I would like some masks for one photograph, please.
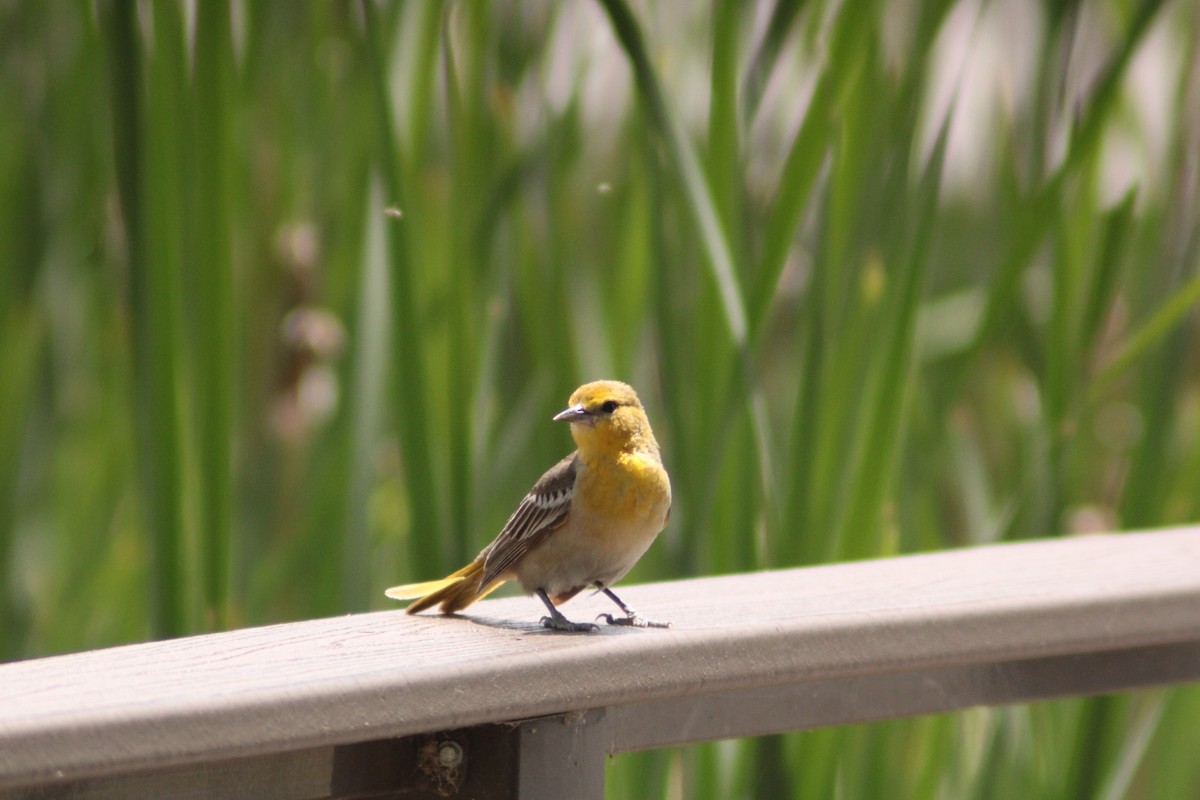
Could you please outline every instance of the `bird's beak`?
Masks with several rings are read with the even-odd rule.
[[[593,421],[591,416],[586,410],[582,404],[576,404],[559,413],[553,417],[553,421],[566,421],[572,423],[589,423]]]

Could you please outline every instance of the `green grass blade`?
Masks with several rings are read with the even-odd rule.
[[[183,487],[184,473],[183,437],[179,392],[180,252],[179,191],[180,177],[179,128],[182,69],[178,22],[168,10],[156,17],[156,64],[148,68],[141,54],[135,3],[116,3],[109,25],[113,94],[121,99],[114,107],[114,142],[129,251],[129,299],[133,318],[134,404],[138,436],[147,534],[151,552],[152,632],[157,637],[179,636],[190,630],[187,595],[191,582],[183,565],[186,552]],[[150,87],[143,103],[143,80]]]
[[[1168,334],[1176,329],[1186,315],[1193,310],[1200,301],[1200,270],[1181,287],[1171,295],[1147,321],[1130,336],[1112,360],[1098,376],[1094,385],[1094,394],[1098,395],[1118,377],[1128,371],[1131,366],[1146,356],[1149,351],[1161,343]]]
[[[700,237],[712,277],[717,287],[730,340],[739,350],[747,344],[748,323],[732,250],[715,203],[701,169],[695,150],[674,113],[667,104],[658,78],[649,58],[641,29],[628,6],[623,0],[600,0],[609,17],[617,36],[631,63],[639,90],[649,116],[663,137],[665,149],[683,187],[682,195],[686,202],[693,224]]]
[[[379,435],[383,428],[384,406],[383,399],[388,377],[388,301],[389,293],[385,226],[392,223],[392,219],[384,215],[379,204],[373,202],[368,206],[373,213],[367,224],[367,245],[363,252],[356,318],[357,326],[352,336],[353,350],[351,369],[351,411],[349,425],[345,528],[341,545],[341,607],[344,612],[349,613],[369,608],[375,599],[369,595],[370,582],[364,577],[371,574],[370,537],[370,510]]]
[[[415,574],[427,576],[446,568],[440,545],[442,531],[429,435],[428,382],[424,348],[420,346],[423,335],[411,253],[404,221],[401,217],[387,226],[393,329],[393,399],[404,451],[405,475],[412,511],[411,530],[421,537],[421,545],[409,551]],[[374,1],[362,0],[365,22],[364,43],[376,104],[379,169],[388,204],[403,210],[405,196],[398,157],[399,149],[388,91],[387,68],[381,41],[382,32]]]
[[[949,124],[948,117],[942,124],[937,141],[915,191],[910,221],[911,237],[904,254],[884,336],[883,351],[880,355],[881,371],[866,393],[869,408],[864,415],[866,427],[854,460],[853,483],[846,502],[846,511],[834,535],[834,552],[845,558],[865,557],[879,552],[878,529],[883,515],[883,501],[890,484],[900,440],[905,402],[911,391],[915,326],[927,273],[936,217],[935,212],[945,155]]]
[[[197,433],[199,558],[206,626],[220,630],[228,625],[228,607],[233,531],[233,468],[234,406],[240,369],[235,356],[234,268],[230,231],[230,109],[232,105],[233,61],[230,8],[224,0],[213,0],[197,7],[192,119],[195,129],[193,238],[190,253],[194,276],[197,331],[195,398]]]
[[[18,498],[25,426],[34,409],[39,353],[44,345],[44,326],[36,313],[13,308],[0,321],[0,339],[5,343],[0,349],[0,375],[6,377],[0,390],[0,627],[0,662],[20,656],[23,637],[28,625],[20,609],[14,579],[16,527],[19,518]]]
[[[806,4],[805,0],[777,0],[773,7],[766,30],[743,78],[742,93],[744,105],[744,119],[753,120],[759,107],[767,81],[775,68],[778,57],[785,44],[794,21]]]
[[[777,195],[765,224],[763,245],[755,280],[749,295],[750,317],[754,326],[760,326],[766,318],[772,296],[792,245],[795,234],[820,169],[827,156],[831,133],[830,119],[834,103],[848,80],[852,80],[858,66],[851,59],[861,52],[862,37],[870,34],[872,3],[848,3],[840,8],[829,37],[830,45],[829,63],[820,73],[802,124],[793,141],[780,178]]]
[[[709,114],[708,140],[705,155],[711,195],[731,250],[737,250],[735,245],[739,240],[739,210],[744,204],[741,197],[742,150],[740,140],[737,87],[738,48],[740,27],[738,19],[744,5],[736,0],[719,0],[713,22],[713,61],[711,77],[711,106]]]

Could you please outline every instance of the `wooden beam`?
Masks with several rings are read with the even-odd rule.
[[[485,601],[458,619],[384,612],[257,628],[0,665],[0,789],[71,787],[73,797],[120,796],[139,785],[170,797],[169,786],[212,786],[211,797],[331,797],[349,774],[376,774],[381,793],[395,790],[384,775],[345,764],[397,762],[439,732],[463,730],[494,737],[466,763],[469,776],[481,752],[511,754],[487,769],[509,769],[512,783],[545,786],[564,775],[602,785],[603,753],[963,708],[1200,680],[1200,528],[1029,542],[830,566],[626,587],[621,596],[648,616],[675,620],[674,630],[603,629],[597,634],[561,634],[539,629],[540,605],[527,597]],[[605,597],[580,597],[563,610],[583,620],[610,609]],[[576,772],[545,769],[561,763],[578,763]]]

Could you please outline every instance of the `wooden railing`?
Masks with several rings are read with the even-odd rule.
[[[943,711],[1200,680],[1200,527],[1020,543],[841,565],[625,587],[622,598],[651,617],[674,619],[673,630],[606,628],[594,634],[560,634],[539,629],[540,605],[527,597],[485,601],[460,618],[414,617],[393,611],[243,630],[0,665],[0,797],[141,797],[284,798],[457,796],[483,798],[601,798],[605,757],[611,753]],[[610,610],[604,597],[580,597],[563,609],[579,620]]]

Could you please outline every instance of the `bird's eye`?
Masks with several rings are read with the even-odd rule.
[[[601,405],[601,409],[604,413],[609,414],[613,413],[617,408],[619,404],[614,400],[608,400]]]

